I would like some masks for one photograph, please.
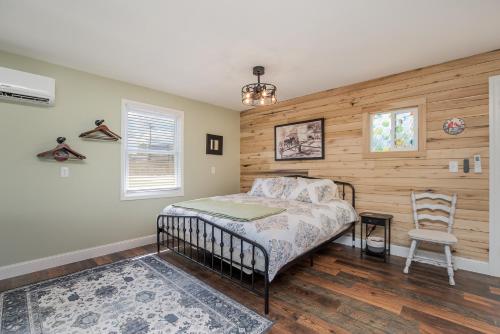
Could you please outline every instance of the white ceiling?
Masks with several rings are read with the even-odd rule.
[[[283,100],[323,90],[500,48],[500,0],[377,0],[267,0],[238,1],[234,0],[42,0],[0,0],[0,49],[105,76],[145,86],[237,110],[245,109],[240,100],[240,86],[255,81],[250,68],[254,65],[263,65],[267,68],[263,80],[278,85],[278,99]]]

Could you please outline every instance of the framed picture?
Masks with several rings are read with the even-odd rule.
[[[223,155],[223,136],[220,136],[211,134],[207,134],[206,141],[206,154],[219,155]]]
[[[324,118],[317,119],[275,126],[275,161],[292,160],[305,160],[324,159]]]

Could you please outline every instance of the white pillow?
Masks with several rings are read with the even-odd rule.
[[[276,178],[258,178],[254,180],[251,190],[248,193],[249,195],[256,196],[274,198],[281,198],[282,196],[286,181],[286,178],[282,177],[278,177]]]
[[[300,201],[314,203],[324,203],[339,198],[337,186],[331,179],[327,179],[288,178],[287,182],[283,191],[283,199]]]
[[[301,178],[309,183],[309,187],[313,187],[316,194],[316,199],[318,203],[322,203],[330,201],[334,199],[340,199],[338,190],[338,186],[335,184],[333,180],[329,179],[311,179]]]

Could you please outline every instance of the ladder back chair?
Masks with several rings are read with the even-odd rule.
[[[450,285],[455,285],[454,277],[455,263],[451,251],[451,247],[459,241],[452,233],[457,197],[455,193],[451,196],[427,192],[416,194],[413,191],[411,195],[413,212],[413,218],[416,228],[409,231],[408,234],[411,241],[410,250],[406,262],[404,273],[408,274],[412,261],[421,262],[447,268]],[[422,256],[415,254],[421,242],[425,242],[442,245],[444,249],[445,259],[444,261],[437,259]],[[424,228],[426,224],[423,222],[428,222],[434,224],[446,225],[446,231],[434,229]],[[442,214],[437,213],[442,211]]]

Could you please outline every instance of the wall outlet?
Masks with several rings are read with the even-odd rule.
[[[214,175],[215,175],[216,171],[216,170],[215,166],[212,166],[211,169],[211,174]]]
[[[458,161],[449,161],[449,172],[453,173],[457,173],[458,171]]]
[[[60,168],[60,177],[65,178],[69,177],[69,167],[63,166],[61,167]]]

